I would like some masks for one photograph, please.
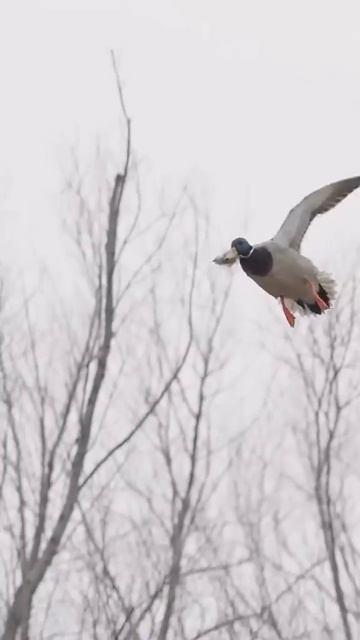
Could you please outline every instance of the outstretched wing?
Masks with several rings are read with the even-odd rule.
[[[315,217],[328,211],[336,205],[346,197],[353,191],[360,186],[360,176],[339,181],[325,186],[315,191],[306,197],[292,209],[291,209],[282,225],[273,239],[281,244],[288,246],[298,251],[300,247],[302,240],[308,228]]]

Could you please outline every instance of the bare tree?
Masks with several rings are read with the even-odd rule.
[[[342,290],[337,302],[337,306],[329,316],[322,335],[311,326],[309,330],[307,352],[301,353],[295,347],[295,362],[304,391],[305,403],[304,424],[297,436],[303,438],[305,459],[313,482],[312,488],[318,519],[319,532],[322,536],[326,560],[326,570],[325,585],[320,579],[317,584],[324,594],[327,590],[328,598],[338,616],[344,638],[352,640],[359,621],[357,566],[358,558],[356,551],[357,527],[349,523],[347,458],[351,448],[358,445],[356,409],[360,399],[358,369],[358,332],[356,319],[358,302],[357,297],[357,279],[353,277]]]
[[[201,251],[199,220],[194,218],[194,247],[186,250],[189,257],[169,274],[166,268],[168,257],[156,269],[163,279],[160,291],[164,290],[166,278],[175,284],[177,271],[179,279],[168,300],[159,294],[158,281],[154,278],[150,293],[152,320],[146,356],[143,361],[140,385],[147,398],[153,429],[144,431],[137,441],[136,459],[141,462],[141,476],[131,462],[131,455],[118,476],[118,481],[126,490],[121,518],[125,532],[117,544],[117,536],[111,534],[113,525],[101,510],[86,517],[85,536],[90,542],[87,554],[81,554],[85,570],[92,566],[93,599],[107,603],[102,615],[96,614],[96,621],[105,635],[116,638],[172,637],[175,633],[188,638],[188,630],[194,626],[192,607],[184,619],[184,608],[203,575],[221,571],[223,562],[211,541],[223,524],[208,524],[207,505],[215,499],[228,462],[222,451],[215,451],[210,408],[217,401],[224,362],[220,347],[224,342],[219,335],[229,288],[221,293],[209,282],[196,278]],[[148,385],[154,378],[164,384],[179,357],[174,351],[178,351],[182,341],[178,318],[185,314],[188,318],[191,346],[187,363],[177,374],[173,385],[168,387],[161,403],[154,409]],[[112,568],[111,556],[122,566],[122,558],[131,558],[132,562],[124,570]],[[95,607],[89,607],[86,618],[89,629]],[[200,598],[196,606],[206,616],[206,608]],[[169,324],[169,309],[174,315],[174,322]],[[173,240],[179,242],[175,227]],[[207,307],[200,309],[206,299]],[[107,535],[103,535],[105,522]]]
[[[5,588],[3,593],[4,639],[29,638],[33,598],[44,581],[55,558],[60,550],[79,501],[80,493],[116,454],[145,424],[177,378],[188,357],[192,340],[191,322],[192,284],[190,290],[188,317],[188,334],[178,360],[171,365],[160,386],[149,389],[144,407],[128,425],[124,421],[114,443],[97,459],[91,454],[100,435],[125,364],[121,346],[124,340],[123,326],[132,312],[130,293],[142,278],[149,278],[152,264],[165,241],[178,211],[162,216],[156,242],[147,252],[139,251],[137,260],[127,268],[123,265],[126,250],[140,241],[146,245],[147,226],[139,227],[141,203],[136,182],[131,176],[131,124],[125,108],[121,87],[118,80],[119,98],[126,131],[123,167],[114,179],[107,207],[101,194],[93,200],[97,210],[95,215],[90,196],[86,199],[82,185],[78,183],[75,195],[78,205],[75,223],[76,238],[89,283],[89,312],[80,332],[71,325],[67,330],[69,342],[67,361],[59,367],[46,347],[33,319],[31,303],[24,305],[21,329],[26,331],[26,338],[13,332],[13,344],[3,328],[0,344],[1,400],[6,428],[2,439],[4,452],[1,482],[3,501],[2,515],[5,534],[3,549]],[[121,364],[114,369],[114,362],[118,357]]]
[[[174,200],[167,198],[149,206],[143,194],[141,168],[131,152],[131,125],[113,55],[123,137],[117,162],[97,145],[91,170],[73,151],[65,189],[66,228],[72,242],[65,249],[73,284],[68,303],[55,300],[48,288],[10,300],[5,285],[1,297],[0,364],[1,457],[0,478],[1,563],[0,608],[3,640],[48,639],[62,637],[127,640],[197,640],[204,638],[223,640],[290,640],[332,638],[355,640],[360,617],[358,475],[359,339],[356,318],[358,306],[356,277],[343,289],[336,310],[283,341],[272,355],[274,385],[257,384],[255,399],[239,394],[246,376],[257,374],[255,368],[239,367],[239,356],[261,363],[261,354],[231,340],[231,314],[226,314],[231,284],[210,269],[207,245],[210,229],[208,218],[185,187]],[[242,403],[254,407],[252,421],[241,411]]]
[[[278,342],[272,354],[275,363],[281,361],[283,378],[279,380],[279,396],[272,394],[271,413],[264,413],[256,429],[242,443],[236,458],[235,507],[243,541],[253,560],[253,575],[248,577],[252,596],[250,600],[229,584],[230,591],[237,594],[237,616],[232,615],[233,623],[248,628],[249,637],[274,638],[355,638],[359,622],[357,567],[358,560],[357,541],[359,526],[358,513],[352,506],[357,479],[349,471],[354,453],[358,448],[357,409],[359,401],[357,307],[357,277],[347,280],[338,298],[336,307],[321,323],[303,324],[303,332],[294,337],[286,334],[285,347]]]

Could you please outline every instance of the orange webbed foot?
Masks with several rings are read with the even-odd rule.
[[[314,299],[314,300],[322,311],[325,311],[329,309],[329,307],[327,303],[318,295],[315,285],[311,281],[307,281],[312,295]]]

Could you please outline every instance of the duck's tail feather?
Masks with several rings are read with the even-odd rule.
[[[318,296],[328,305],[328,309],[332,307],[336,294],[336,284],[333,278],[328,273],[320,271],[318,274]],[[310,304],[302,300],[295,301],[290,299],[285,299],[285,303],[286,305],[292,313],[297,313],[303,316],[320,315],[325,312],[323,311],[316,302]]]

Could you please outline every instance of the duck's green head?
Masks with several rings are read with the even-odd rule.
[[[213,260],[216,264],[223,265],[232,266],[235,262],[241,258],[248,258],[251,254],[253,250],[253,246],[244,238],[237,238],[232,241],[230,249],[223,254],[217,257]]]

